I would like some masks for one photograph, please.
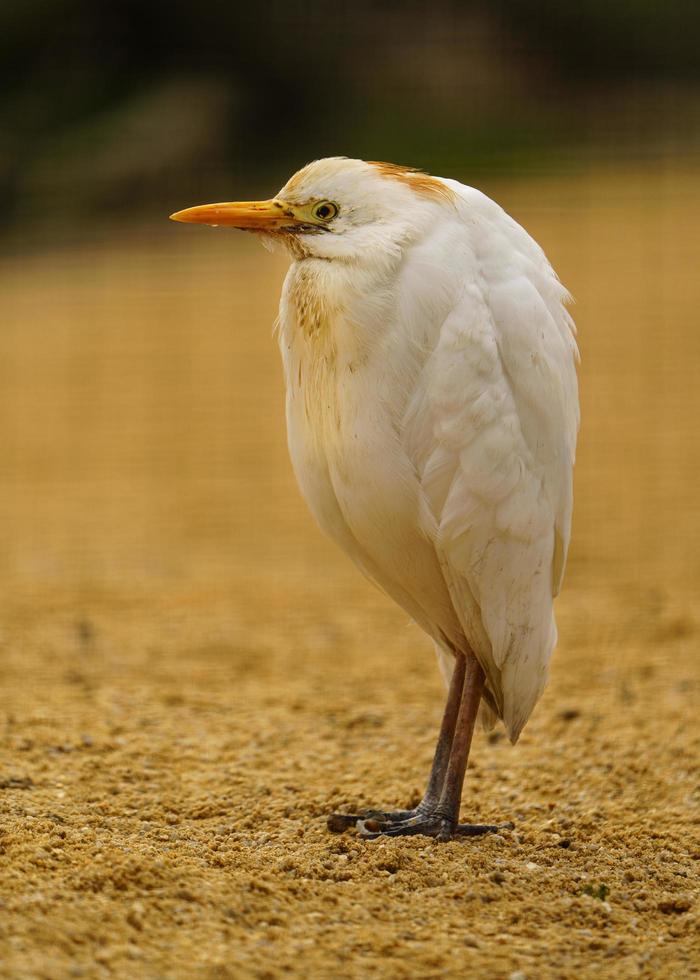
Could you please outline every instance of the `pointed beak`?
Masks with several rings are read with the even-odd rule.
[[[275,231],[305,224],[304,220],[296,214],[292,208],[281,201],[273,199],[268,201],[254,202],[229,202],[195,206],[170,215],[171,220],[187,223],[194,223],[237,228],[243,230],[266,231]]]

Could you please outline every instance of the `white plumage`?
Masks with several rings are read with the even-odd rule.
[[[571,528],[572,470],[579,417],[574,326],[565,306],[569,297],[537,243],[495,203],[474,188],[393,165],[331,157],[305,166],[271,201],[202,206],[176,214],[178,220],[225,224],[261,233],[267,242],[281,242],[293,256],[280,303],[279,340],[286,378],[289,451],[299,485],[318,523],[371,579],[402,606],[435,643],[446,679],[455,671],[427,794],[416,811],[373,812],[376,826],[358,816],[331,818],[346,826],[355,819],[363,835],[421,833],[443,837],[495,828],[458,825],[459,799],[479,697],[487,725],[499,716],[515,742],[542,692],[557,636],[552,603],[561,585]]]
[[[552,604],[561,582],[571,526],[572,474],[578,419],[575,329],[565,306],[568,296],[536,242],[499,207],[478,191],[453,181],[443,181],[455,197],[416,194],[411,185],[357,161],[329,160],[310,165],[280,199],[330,198],[343,208],[344,198],[371,209],[375,196],[391,216],[378,230],[329,262],[327,248],[300,255],[289,270],[282,294],[279,339],[285,368],[290,456],[302,491],[320,526],[436,641],[444,671],[450,674],[454,650],[470,645],[486,673],[488,690],[512,740],[517,738],[542,691],[556,635]],[[364,194],[341,186],[350,174],[368,179]]]

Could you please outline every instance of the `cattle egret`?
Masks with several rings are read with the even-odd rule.
[[[278,339],[284,365],[289,450],[297,481],[315,519],[367,576],[397,602],[434,641],[449,693],[425,796],[416,809],[330,816],[329,829],[339,831],[354,825],[365,838],[421,834],[442,840],[497,830],[496,826],[458,823],[462,788],[477,712],[487,728],[500,719],[515,743],[543,690],[557,634],[552,605],[562,581],[571,527],[572,471],[579,418],[574,324],[565,307],[569,297],[537,243],[501,208],[477,189],[399,165],[331,157],[304,166],[271,201],[202,205],[173,214],[173,220],[245,229],[286,247],[293,259],[281,293]]]

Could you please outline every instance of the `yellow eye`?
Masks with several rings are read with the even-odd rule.
[[[327,222],[333,219],[337,215],[339,210],[337,205],[335,203],[328,201],[324,201],[315,205],[312,212],[314,217],[322,221]]]

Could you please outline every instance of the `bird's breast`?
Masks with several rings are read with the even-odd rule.
[[[358,405],[367,404],[367,390],[373,383],[369,360],[367,331],[362,328],[362,284],[350,281],[346,272],[330,262],[317,260],[296,263],[290,270],[284,287],[280,310],[280,342],[285,369],[288,402],[296,426],[304,431],[305,438],[317,445],[320,452],[328,456],[341,442],[354,439]]]
[[[338,301],[338,297],[313,295],[321,284],[305,275],[287,280],[280,312],[280,343],[286,376],[288,441],[290,455],[300,488],[316,520],[372,578],[376,580],[430,632],[429,623],[448,623],[452,614],[435,554],[422,532],[419,520],[421,491],[417,476],[400,438],[401,422],[411,390],[411,375],[417,369],[399,330],[393,330],[387,318],[381,339],[369,335],[358,312]]]
[[[323,347],[329,338],[334,320],[341,311],[340,297],[336,295],[330,278],[317,263],[302,262],[298,263],[288,281],[288,300],[294,316],[294,329],[315,346]]]

